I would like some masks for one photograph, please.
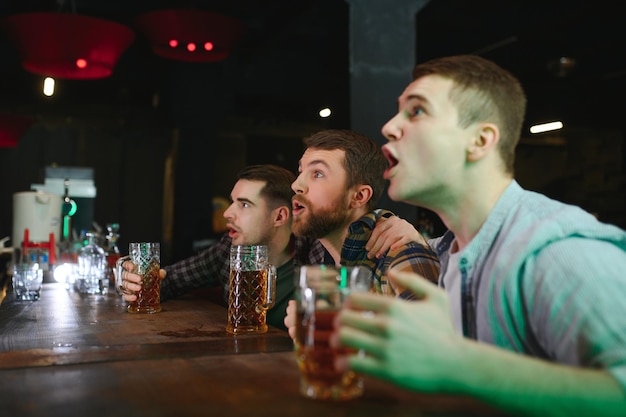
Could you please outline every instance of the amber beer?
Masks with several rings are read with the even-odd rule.
[[[155,313],[161,311],[160,298],[160,278],[159,273],[160,267],[159,262],[152,262],[145,273],[142,276],[142,289],[136,293],[137,299],[129,304],[128,311],[132,313]]]
[[[155,313],[161,311],[160,298],[160,277],[159,273],[160,267],[160,244],[157,242],[143,242],[139,243],[129,243],[129,254],[131,262],[134,264],[133,272],[142,277],[142,287],[140,291],[136,292],[137,299],[128,305],[127,311],[131,313]]]
[[[250,334],[267,332],[266,316],[267,310],[273,306],[275,301],[276,270],[268,261],[268,248],[264,245],[232,245],[230,253],[230,270],[228,294],[228,307],[226,331],[231,334]]]
[[[355,352],[354,350],[330,348],[329,339],[333,331],[333,320],[341,308],[346,297],[352,292],[369,291],[372,285],[372,273],[365,267],[339,267],[319,265],[315,266],[308,265],[295,268],[296,328],[296,356],[300,374],[300,391],[302,395],[309,398],[329,400],[347,400],[360,396],[363,391],[363,378],[351,371],[339,372],[335,367],[334,363],[337,356]]]
[[[339,400],[351,399],[361,394],[363,390],[363,383],[361,378],[351,371],[345,372],[340,372],[335,369],[334,362],[337,355],[344,355],[352,351],[347,349],[334,349],[329,346],[329,338],[333,328],[333,322],[338,310],[328,311],[320,310],[311,315],[298,311],[296,319],[296,353],[302,379],[301,385],[305,396],[316,398],[331,398]]]
[[[266,316],[267,310],[259,307],[263,305],[267,297],[267,270],[244,271],[238,270],[231,270],[229,281],[230,289],[229,294],[227,331],[230,333],[265,333],[268,329],[266,322]]]

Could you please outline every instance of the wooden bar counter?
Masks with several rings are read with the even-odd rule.
[[[374,378],[365,378],[365,394],[360,398],[345,402],[316,401],[304,398],[298,392],[298,372],[290,338],[285,332],[273,328],[263,335],[232,336],[225,332],[226,309],[197,294],[161,303],[164,311],[154,314],[128,314],[125,302],[115,292],[104,295],[85,295],[65,290],[62,284],[45,283],[40,301],[16,301],[10,289],[0,307],[0,416],[58,416],[69,417],[170,416],[174,417],[195,416],[329,416],[498,416],[502,414],[472,399],[452,396],[415,394]]]

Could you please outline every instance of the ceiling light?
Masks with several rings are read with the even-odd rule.
[[[110,76],[119,58],[135,39],[134,31],[118,23],[88,16],[65,13],[24,13],[10,16],[2,20],[1,25],[16,47],[21,59],[23,68],[32,73],[66,79],[96,79]]]
[[[541,133],[549,131],[557,130],[563,128],[563,123],[559,121],[556,121],[552,122],[535,125],[530,127],[530,132],[534,134]]]
[[[233,48],[243,35],[245,31],[245,25],[240,21],[224,15],[201,10],[181,9],[150,11],[135,19],[135,27],[151,42],[153,52],[162,57],[174,60],[193,62],[213,62],[220,61],[228,57]],[[176,40],[174,44],[171,40]]]
[[[318,113],[321,118],[326,118],[330,116],[331,114],[332,113],[330,108],[327,107],[322,109]]]
[[[548,62],[547,66],[549,71],[555,76],[561,78],[566,77],[572,73],[576,69],[577,63],[574,58],[562,56],[557,59],[552,60]]]
[[[46,77],[44,80],[43,90],[43,94],[46,96],[50,97],[54,94],[55,86],[55,82],[54,78],[50,77]]]

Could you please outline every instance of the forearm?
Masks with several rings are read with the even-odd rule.
[[[425,256],[419,259],[411,259],[407,261],[399,262],[395,262],[390,268],[390,270],[408,272],[417,274],[436,285],[437,279],[439,272],[439,262],[428,257]],[[419,298],[411,291],[398,285],[397,283],[391,281],[387,283],[392,286],[392,294],[400,298],[408,300],[415,300]]]
[[[463,349],[459,366],[458,379],[454,391],[472,396],[514,415],[533,416],[564,416],[581,415],[624,416],[626,409],[626,394],[617,381],[605,370],[567,366],[549,362],[517,354],[488,345],[468,341],[467,349]]]
[[[189,291],[190,290],[202,287],[215,287],[220,285],[224,285],[228,278],[229,268],[229,260],[230,240],[226,234],[220,241],[206,249],[201,253],[180,261],[165,268],[167,272],[167,276],[162,282],[161,290],[162,294],[166,298],[176,297]]]

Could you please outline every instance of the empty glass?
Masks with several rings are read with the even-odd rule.
[[[106,273],[106,254],[103,248],[98,245],[96,241],[97,235],[91,232],[87,232],[88,244],[81,248],[78,253],[78,267],[77,276],[74,284],[75,288],[78,292],[92,294],[106,294],[108,291],[108,283]]]
[[[19,264],[13,266],[13,276],[12,278],[13,288],[16,298],[20,300],[29,300],[31,301],[38,300],[40,297],[43,281],[43,270],[39,268],[39,264]]]

